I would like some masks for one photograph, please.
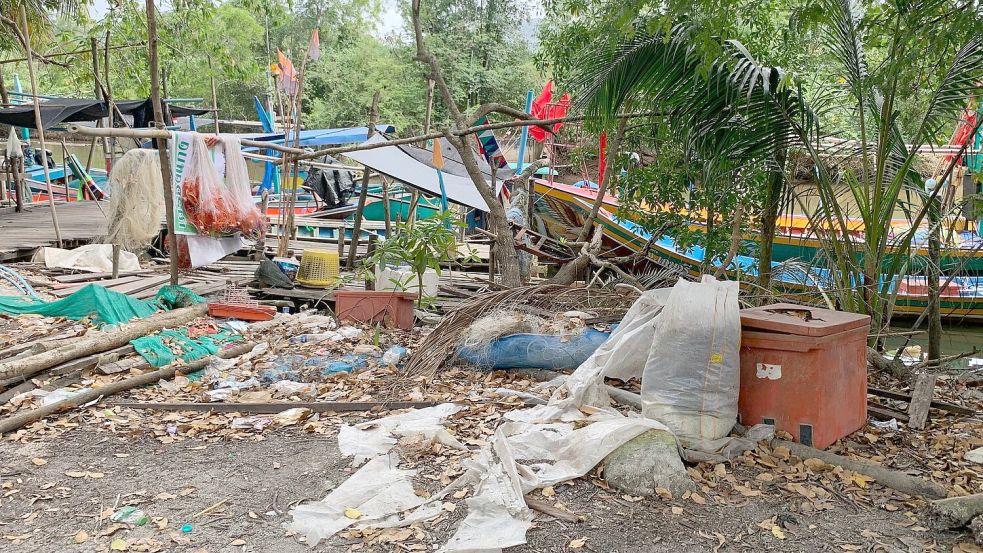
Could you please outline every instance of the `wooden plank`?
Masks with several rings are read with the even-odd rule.
[[[137,281],[144,277],[138,275],[90,283],[86,282],[66,284],[53,285],[52,295],[62,297],[73,293],[90,284],[96,284],[108,288],[113,288],[117,286]]]
[[[874,403],[868,402],[867,409],[868,415],[879,420],[886,420],[895,419],[899,422],[908,422],[909,418],[908,415],[901,411],[896,410]]]
[[[113,277],[111,272],[104,273],[88,273],[52,276],[51,278],[61,283],[72,283],[98,281]],[[150,274],[156,271],[152,269],[142,269],[137,271],[124,271],[119,273],[118,277],[127,277],[137,275]],[[101,285],[105,282],[99,282]]]
[[[931,402],[934,394],[937,375],[933,373],[925,373],[915,374],[912,390],[912,398],[908,408],[908,412],[909,420],[908,424],[909,428],[919,430],[924,429],[928,420],[928,415]]]
[[[110,404],[111,407],[116,407],[136,409],[150,409],[168,411],[206,411],[269,414],[279,413],[289,409],[300,408],[309,409],[313,412],[355,412],[379,410],[391,410],[432,407],[437,402],[425,401],[385,402],[349,402],[328,401],[324,402],[286,402],[254,403],[156,403],[122,402]]]

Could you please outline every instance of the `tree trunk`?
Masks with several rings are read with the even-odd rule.
[[[0,65],[0,102],[6,105],[10,104],[10,100],[9,96],[4,80],[2,65]]]
[[[940,199],[932,199],[928,211],[929,227],[930,231],[928,247],[929,258],[927,274],[928,296],[928,361],[938,360],[941,356],[941,344],[942,328],[940,304],[941,254],[941,210]]]
[[[766,187],[764,203],[761,218],[761,233],[758,270],[759,274],[759,286],[765,290],[770,289],[772,272],[771,265],[773,254],[773,247],[782,194],[784,187],[784,174],[785,152],[780,150],[777,161],[781,170],[772,172],[769,176]]]
[[[725,258],[720,265],[714,272],[713,276],[718,279],[726,272],[727,268],[736,256],[739,250],[741,242],[741,224],[743,216],[743,205],[739,200],[733,213],[731,239],[730,247]]]
[[[0,380],[19,376],[28,377],[56,365],[85,356],[102,352],[125,345],[132,340],[158,331],[164,328],[184,324],[207,313],[207,303],[155,314],[150,317],[125,325],[111,332],[102,332],[89,336],[84,336],[63,347],[25,358],[0,363]]]

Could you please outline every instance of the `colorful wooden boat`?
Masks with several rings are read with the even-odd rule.
[[[651,235],[635,222],[620,218],[603,206],[598,212],[597,223],[602,227],[605,250],[617,255],[640,252],[647,248],[648,256],[661,264],[695,276],[719,266],[720,260],[707,260],[705,249],[697,245],[682,249],[671,236],[663,236],[653,240]],[[536,216],[544,229],[553,236],[574,239],[573,233],[579,230],[590,211],[594,198],[590,191],[567,186],[553,184],[549,189],[537,187]],[[983,320],[983,276],[960,276],[953,278],[939,299],[943,318],[959,320],[964,319]],[[789,267],[773,260],[776,283],[789,295],[803,301],[822,304],[827,302],[829,297],[823,290],[829,289],[830,275],[827,269],[820,268],[804,269],[802,265]],[[918,316],[927,308],[928,300],[925,277],[910,276],[892,283],[898,292],[894,311],[896,315]],[[727,269],[733,277],[751,284],[757,277],[757,258],[738,254]],[[604,205],[610,201],[605,197]]]

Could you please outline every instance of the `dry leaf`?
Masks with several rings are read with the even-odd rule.
[[[444,502],[442,505],[442,509],[445,511],[449,512],[453,512],[455,511],[457,507],[454,503],[450,502]]]
[[[784,533],[778,525],[774,525],[771,527],[771,531],[774,537],[780,540],[787,539]]]
[[[554,489],[551,485],[550,487],[542,488],[541,493],[544,497],[554,497],[555,495],[555,491]]]
[[[84,530],[80,530],[75,534],[74,539],[75,543],[80,544],[85,542],[90,537]]]
[[[67,471],[63,474],[72,478],[83,478],[88,474],[84,471]]]
[[[122,539],[118,538],[111,541],[110,550],[115,551],[127,551],[128,547],[126,541]]]
[[[357,520],[361,515],[360,511],[354,508],[347,508],[343,511],[345,516],[350,519]]]
[[[241,539],[236,539],[229,543],[230,546],[242,546],[246,544],[245,540]]]
[[[672,514],[677,515],[683,514],[684,510],[682,507],[676,506],[672,506],[671,509]]]
[[[586,537],[583,537],[572,540],[567,546],[571,549],[577,549],[582,548],[586,543],[587,539]]]
[[[35,457],[31,459],[32,464],[36,466],[42,466],[46,464],[47,464],[47,460],[40,458]]]
[[[692,493],[689,499],[696,503],[700,505],[706,505],[706,499],[704,498],[700,495],[696,493]]]

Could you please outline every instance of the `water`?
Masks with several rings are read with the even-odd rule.
[[[944,324],[941,344],[943,355],[953,355],[973,350],[973,346],[983,350],[983,325],[966,323],[961,325],[952,325]],[[922,347],[922,351],[927,353],[928,343],[927,322],[923,322],[921,329],[927,331],[912,337],[908,345],[918,345]],[[896,336],[885,339],[885,349],[892,350],[905,344],[906,337]],[[895,332],[910,331],[914,320],[897,320],[891,330]],[[954,362],[952,366],[965,369],[969,367],[969,358],[964,358]],[[983,351],[975,356],[983,359]]]

